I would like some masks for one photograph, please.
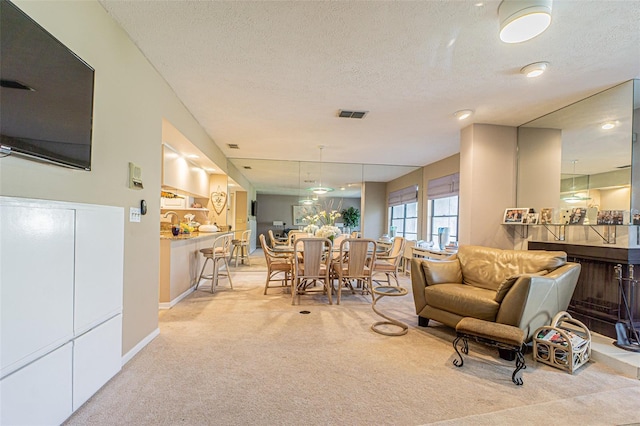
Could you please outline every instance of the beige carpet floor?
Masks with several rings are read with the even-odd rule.
[[[452,331],[444,326],[417,327],[411,294],[403,297],[388,297],[379,302],[380,309],[410,325],[408,335],[397,337],[384,336],[371,331],[370,325],[379,319],[372,311],[367,296],[346,294],[340,306],[329,306],[326,299],[319,295],[303,297],[300,306],[291,306],[290,296],[275,288],[266,296],[262,295],[265,276],[264,262],[259,251],[252,258],[252,266],[232,267],[233,291],[224,282],[214,295],[204,286],[167,311],[160,311],[160,334],[67,421],[66,425],[411,425],[434,424],[477,425],[551,424],[614,425],[640,423],[640,381],[624,377],[598,363],[589,363],[572,375],[534,361],[528,353],[523,387],[511,383],[513,363],[498,359],[496,350],[472,343],[462,368],[453,367]],[[403,277],[402,285],[410,287],[409,278]]]

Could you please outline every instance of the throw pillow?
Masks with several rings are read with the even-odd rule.
[[[501,303],[507,293],[519,278],[526,276],[539,276],[547,274],[548,270],[544,270],[536,273],[520,274],[509,277],[502,281],[498,288],[496,292],[495,301]]]
[[[462,283],[462,274],[459,261],[457,259],[453,260],[443,260],[439,261],[431,260],[423,260],[422,265],[426,280],[428,285],[447,283]]]

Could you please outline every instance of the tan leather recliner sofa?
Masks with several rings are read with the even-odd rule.
[[[530,341],[535,330],[548,323],[558,312],[566,310],[573,294],[581,268],[580,264],[567,262],[566,252],[534,250],[505,250],[476,246],[461,246],[457,254],[443,260],[412,259],[411,274],[414,300],[420,326],[428,326],[429,318],[454,328],[462,318],[468,317],[515,326],[525,331],[525,341]]]

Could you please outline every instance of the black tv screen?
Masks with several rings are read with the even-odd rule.
[[[93,111],[94,69],[81,59],[12,3],[6,0],[0,0],[0,144],[3,152],[15,153],[70,167],[91,170],[92,117]]]

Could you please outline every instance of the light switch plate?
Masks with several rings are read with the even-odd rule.
[[[130,207],[130,216],[129,218],[130,222],[140,222],[141,220],[141,211],[139,207]]]

